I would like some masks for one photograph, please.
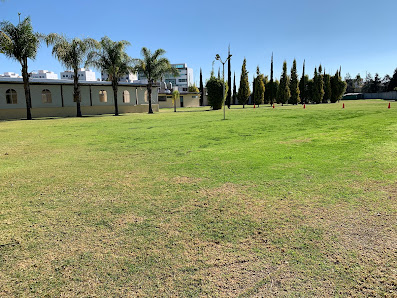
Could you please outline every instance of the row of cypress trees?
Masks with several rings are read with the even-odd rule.
[[[245,57],[241,68],[240,85],[236,93],[235,73],[234,76],[233,91],[229,88],[226,99],[226,104],[229,108],[231,104],[239,104],[245,106],[250,98],[252,102],[258,105],[263,104],[268,104],[273,105],[274,103],[283,104],[326,103],[330,102],[333,103],[339,100],[343,95],[346,89],[346,84],[341,77],[341,70],[336,71],[334,76],[325,73],[321,65],[315,68],[313,78],[310,79],[305,72],[305,62],[304,60],[302,75],[299,79],[296,60],[294,59],[292,67],[288,76],[286,60],[283,64],[283,70],[279,80],[274,79],[273,70],[273,53],[271,59],[270,79],[260,72],[259,65],[252,83],[253,89],[251,94]],[[230,60],[228,63],[228,86],[231,86],[231,81]],[[203,90],[202,85],[202,74],[200,68],[200,91]]]

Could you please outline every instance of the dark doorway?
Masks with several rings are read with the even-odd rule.
[[[180,107],[184,107],[183,102],[183,96],[180,96]]]

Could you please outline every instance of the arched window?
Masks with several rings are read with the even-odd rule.
[[[107,102],[107,91],[103,90],[100,90],[99,93],[99,98],[100,102]]]
[[[6,103],[9,104],[17,104],[17,92],[13,89],[8,89],[6,92]]]
[[[123,102],[126,103],[130,103],[130,95],[129,91],[125,90],[123,92]]]
[[[52,98],[51,93],[48,89],[44,89],[42,92],[42,103],[52,103]]]

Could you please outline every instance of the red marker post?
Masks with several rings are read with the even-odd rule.
[[[345,104],[343,102],[343,108],[342,106],[343,110],[345,108]]]
[[[303,109],[305,109],[305,105],[304,103]]]
[[[388,108],[389,110],[391,107],[391,105],[389,101]]]
[[[274,110],[275,106],[273,103],[273,108]]]

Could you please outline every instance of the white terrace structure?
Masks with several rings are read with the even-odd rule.
[[[119,82],[127,82],[131,83],[135,81],[137,81],[138,78],[137,73],[130,73],[126,74],[119,79]],[[102,71],[101,74],[101,80],[104,81],[108,81],[109,79],[108,73],[106,71]]]
[[[4,74],[0,74],[0,78],[21,78],[23,77],[18,74],[13,72],[4,72]]]
[[[96,81],[96,74],[92,70],[83,68],[80,68],[78,71],[78,76],[80,81]],[[65,80],[73,80],[74,78],[74,72],[71,70],[67,70],[63,72],[61,72],[61,76],[60,79]]]
[[[56,80],[58,79],[58,75],[53,72],[46,70],[38,70],[38,72],[32,72],[30,76],[30,78],[35,79],[52,79]]]
[[[179,92],[186,92],[188,91],[188,87],[194,83],[193,74],[193,70],[192,68],[188,68],[186,63],[180,63],[178,64],[171,64],[171,66],[177,69],[179,73],[179,75],[175,77],[171,75],[165,75],[164,81],[167,85],[168,90],[169,89],[173,89],[174,87],[178,87]],[[147,82],[147,80],[146,76],[142,73],[138,73],[138,77],[141,82]]]
[[[30,86],[32,102],[32,117],[67,117],[76,115],[76,104],[73,98],[73,81],[68,80],[36,79],[30,82]],[[80,82],[81,94],[81,109],[83,115],[108,114],[114,113],[114,104],[113,91],[110,82],[104,82],[97,81],[93,82]],[[21,78],[0,78],[0,119],[15,119],[26,118],[26,103],[23,82]],[[118,91],[118,104],[120,113],[135,113],[148,112],[148,104],[147,85],[138,83],[120,83]],[[159,110],[158,99],[158,86],[153,86],[152,93],[152,103],[154,112]]]

